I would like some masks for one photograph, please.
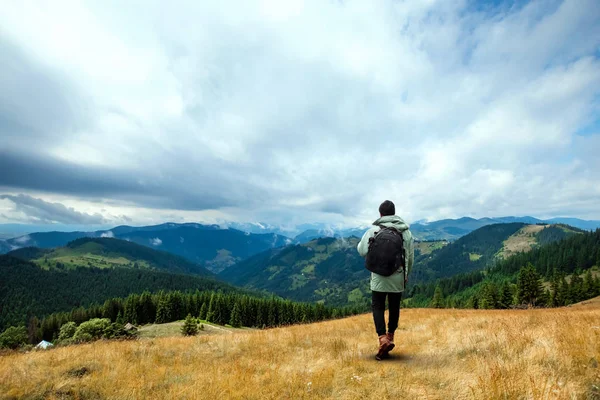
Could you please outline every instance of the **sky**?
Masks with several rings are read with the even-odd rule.
[[[596,0],[536,1],[351,1],[133,1],[24,1],[4,3],[0,19],[0,223],[107,225],[182,222],[263,221],[276,224],[319,222],[350,226],[375,220],[379,203],[389,198],[406,220],[516,215],[561,216],[600,220],[600,3]]]

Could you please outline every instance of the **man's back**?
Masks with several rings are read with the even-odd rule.
[[[393,293],[403,292],[405,288],[405,281],[404,272],[406,272],[406,277],[408,277],[414,263],[414,245],[412,235],[408,226],[401,217],[394,215],[384,216],[378,219],[373,223],[373,227],[368,230],[363,236],[357,247],[358,252],[361,256],[366,257],[369,247],[369,239],[375,236],[382,226],[390,227],[395,229],[402,233],[404,244],[406,271],[399,271],[387,277],[373,273],[371,275],[371,290],[382,292],[395,292]]]

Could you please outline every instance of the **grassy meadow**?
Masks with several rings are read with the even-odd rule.
[[[0,356],[0,398],[7,399],[291,399],[425,398],[436,399],[600,399],[600,299],[567,308],[532,310],[456,310],[410,309],[402,311],[400,328],[397,332],[397,346],[389,359],[379,362],[374,360],[377,343],[370,315],[362,315],[345,319],[259,331],[240,330],[227,334],[205,334],[194,337],[168,337],[119,342],[103,342],[24,353],[6,353]]]

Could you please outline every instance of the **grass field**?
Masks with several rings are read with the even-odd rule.
[[[151,324],[140,327],[138,332],[138,336],[143,339],[152,339],[166,337],[172,337],[181,336],[181,329],[183,325],[183,321],[178,321],[174,322],[161,324]],[[245,328],[239,329],[226,326],[227,327],[219,326],[202,320],[203,329],[199,331],[199,335],[231,334],[237,332],[249,330],[251,328]]]
[[[340,320],[259,331],[238,331],[231,334],[202,335],[190,338],[176,337],[120,342],[102,342],[27,353],[11,353],[0,357],[0,396],[5,399],[225,399],[230,398],[253,399],[357,399],[362,398],[395,399],[600,399],[600,298],[573,307],[543,310],[450,310],[416,309],[403,310],[393,357],[381,362],[375,361],[376,340],[370,314]]]

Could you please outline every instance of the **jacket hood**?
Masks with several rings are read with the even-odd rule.
[[[384,216],[380,218],[373,222],[373,225],[379,226],[382,225],[394,228],[401,232],[409,229],[409,226],[401,217],[394,215],[390,216]]]

